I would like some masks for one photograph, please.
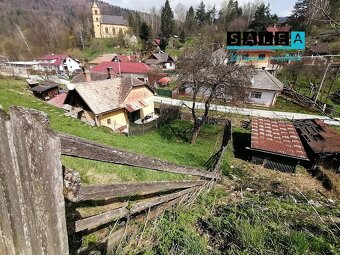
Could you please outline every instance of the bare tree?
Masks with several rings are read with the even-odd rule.
[[[334,3],[334,6],[330,4],[330,0],[311,0],[309,1],[308,2],[308,12],[307,14],[311,21],[318,21],[326,23],[328,23],[332,28],[337,29],[340,27],[339,8],[339,4]],[[336,9],[338,10],[334,10],[334,8]]]
[[[187,9],[182,3],[178,3],[175,7],[174,9],[175,19],[177,19],[182,25],[185,22]]]
[[[191,95],[192,104],[188,105],[184,104],[191,112],[194,123],[191,140],[192,145],[196,142],[199,133],[202,126],[207,120],[212,103],[218,101],[224,100],[230,102],[244,102],[248,100],[248,94],[251,83],[251,76],[252,70],[248,67],[244,67],[233,65],[225,65],[223,60],[218,59],[214,57],[209,46],[201,45],[198,48],[194,47],[189,50],[178,60],[179,80],[181,82],[180,89],[184,90]],[[198,103],[203,103],[203,112],[197,109]]]

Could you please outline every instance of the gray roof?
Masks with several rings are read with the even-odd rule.
[[[145,83],[137,79],[130,77],[115,77],[115,78],[97,81],[78,83],[74,84],[75,90],[85,102],[94,114],[98,114],[118,109],[123,107],[121,105],[127,96],[129,92],[132,88],[145,85]]]
[[[174,60],[169,54],[162,52],[160,53],[153,53],[149,58],[145,60],[145,63],[149,65],[154,65],[161,64],[169,62],[174,62]]]
[[[252,84],[251,88],[256,89],[267,90],[282,91],[284,86],[284,84],[279,80],[267,71],[263,70],[257,70],[256,69],[255,74],[251,80]]]
[[[102,15],[101,16],[101,23],[106,24],[119,25],[128,26],[128,21],[121,16]]]

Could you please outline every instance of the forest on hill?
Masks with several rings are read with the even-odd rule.
[[[226,36],[226,31],[243,31],[247,30],[262,31],[269,25],[280,25],[283,21],[291,26],[293,30],[305,30],[311,42],[327,31],[331,36],[323,37],[318,41],[329,43],[331,52],[336,53],[340,51],[339,39],[340,15],[340,0],[297,0],[290,16],[281,18],[271,11],[270,6],[259,1],[249,2],[242,5],[236,0],[223,0],[219,9],[214,6],[206,5],[203,1],[197,6],[186,6],[180,3],[173,7],[167,0],[163,6],[151,8],[148,12],[142,12],[129,10],[100,1],[99,4],[102,14],[121,15],[128,19],[131,29],[130,33],[139,37],[142,42],[142,50],[147,50],[153,38],[160,38],[163,51],[169,44],[169,40],[175,35],[179,36],[179,41],[171,46],[179,49],[188,37],[197,38],[217,47],[222,46]],[[0,53],[13,60],[20,59],[28,59],[49,52],[64,52],[74,49],[83,50],[99,43],[93,41],[93,35],[91,11],[92,0],[16,0],[10,1],[0,0],[0,21],[2,25],[0,29]],[[127,47],[122,37],[110,42],[111,46]]]

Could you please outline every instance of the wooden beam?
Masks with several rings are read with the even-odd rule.
[[[111,222],[111,221],[120,219],[129,215],[132,215],[152,207],[169,201],[195,191],[201,187],[199,186],[190,188],[177,192],[161,196],[142,201],[132,205],[130,209],[127,208],[128,206],[113,210],[94,216],[79,220],[75,222],[75,232],[79,232],[88,229],[92,229],[101,225]]]
[[[205,184],[208,181],[200,180],[195,181],[168,181],[152,182],[130,183],[121,183],[106,185],[97,185],[83,186],[78,189],[75,193],[73,189],[70,193],[66,191],[64,193],[66,198],[73,202],[77,202],[91,200],[103,200],[113,198],[131,196],[138,194],[138,195],[142,195],[151,194],[163,191],[187,188]]]
[[[136,153],[129,152],[107,146],[102,145],[77,137],[59,133],[60,141],[61,139],[62,155],[83,158],[98,161],[144,168],[154,170],[189,175],[198,176],[211,179],[218,179],[219,175],[218,174],[187,166],[183,166],[159,160],[159,159],[141,155]]]
[[[138,230],[138,226],[136,224],[132,224],[127,226],[124,226],[113,232],[101,240],[97,243],[86,247],[81,248],[75,253],[79,255],[85,254],[89,254],[89,252],[95,250],[99,250],[107,252],[111,251],[114,247],[124,236],[129,234]],[[161,205],[154,208],[149,211],[147,211],[143,214],[138,216],[134,219],[134,223],[149,221],[157,217],[166,210],[179,203],[186,197],[181,196],[166,203]]]

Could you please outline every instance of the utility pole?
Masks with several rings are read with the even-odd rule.
[[[324,74],[320,85],[318,89],[318,91],[315,98],[314,102],[316,105],[317,101],[319,95],[324,82],[329,68],[332,63],[332,60],[330,60],[329,63],[328,63]]]

